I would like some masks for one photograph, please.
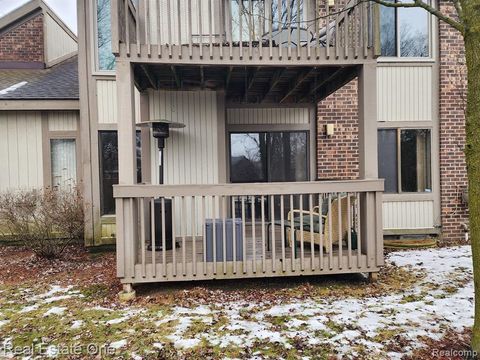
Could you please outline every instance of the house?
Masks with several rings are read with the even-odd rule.
[[[86,201],[86,245],[93,246],[117,242],[118,275],[126,285],[139,282],[357,272],[375,273],[383,263],[383,236],[440,235],[446,241],[459,241],[464,237],[468,212],[462,196],[467,184],[463,153],[464,135],[462,51],[460,37],[450,28],[418,9],[380,9],[370,4],[313,0],[163,0],[78,0],[78,59],[80,119],[78,141],[78,176]],[[437,6],[452,13],[448,3],[441,1]],[[144,126],[147,121],[164,120],[163,124]],[[161,136],[161,148],[153,135]]]
[[[33,0],[0,19],[0,191],[19,188],[40,188],[46,186],[72,186],[80,180],[80,163],[77,159],[79,150],[79,108],[77,42],[77,37],[49,7],[42,0]]]

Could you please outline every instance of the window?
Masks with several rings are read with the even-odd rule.
[[[53,139],[50,141],[51,155],[51,165],[52,187],[57,187],[65,189],[70,189],[75,186],[77,180],[76,163],[76,143],[74,139]]]
[[[232,182],[242,183],[257,182],[308,181],[308,150],[307,132],[259,132],[257,133],[230,133],[230,177]]]
[[[118,146],[117,131],[101,131],[99,134],[100,158],[100,169],[101,213],[103,215],[110,215],[115,214],[115,204],[113,196],[113,185],[118,184]],[[141,182],[141,140],[140,132],[137,132],[137,182]]]
[[[431,131],[427,129],[381,129],[378,133],[379,177],[385,179],[385,192],[389,193],[410,192],[432,192],[431,167]]]
[[[110,0],[96,0],[97,2],[96,10],[97,14],[97,52],[98,70],[115,70],[115,57],[112,52],[111,21],[111,15]]]
[[[430,47],[429,40],[430,36],[429,25],[429,15],[424,9],[418,8],[393,8],[382,6],[380,15],[381,29],[381,55],[386,56],[393,57],[397,56],[402,57],[430,57]],[[411,0],[405,0],[402,2],[408,2]],[[398,3],[402,0],[396,0]]]

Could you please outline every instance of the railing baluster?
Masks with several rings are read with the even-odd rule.
[[[181,13],[181,7],[180,0],[177,0],[177,33],[178,41],[177,39],[178,52],[179,52],[178,56],[181,60],[182,56],[182,36]]]
[[[192,195],[191,200],[191,214],[192,236],[192,260],[193,274],[195,277],[197,273],[197,269],[196,248],[196,239],[197,241],[196,232],[196,197]]]
[[[193,57],[192,40],[192,33],[193,35],[192,26],[192,6],[191,1],[193,0],[188,0],[188,24],[188,29],[189,53],[189,57],[192,58]]]
[[[333,243],[332,245],[333,240],[333,236],[332,225],[333,227],[332,218],[332,196],[330,192],[328,195],[328,231],[329,231],[327,235],[328,237],[328,251],[329,265],[330,271],[333,267],[333,263],[332,265],[333,259]]]
[[[214,58],[213,57],[213,28],[212,9],[212,0],[208,0],[208,11],[209,31],[209,43],[210,59]]]
[[[360,11],[359,6],[355,6],[353,14],[354,14],[353,26],[351,27],[353,28],[352,41],[354,49],[354,57],[358,59],[358,55],[359,39],[359,11]]]
[[[349,45],[349,25],[350,27],[349,18],[349,12],[347,9],[344,14],[344,18],[343,22],[344,26],[344,50],[345,54],[344,55],[345,59],[347,59],[349,54],[348,55]]]
[[[301,38],[300,33],[301,19],[300,12],[301,8],[300,5],[300,1],[297,1],[297,44],[296,48],[297,52],[297,59],[300,60],[301,56]],[[310,51],[309,46],[309,42],[307,39],[308,53],[308,58],[310,58]]]
[[[243,269],[243,273],[247,273],[247,269],[246,248],[246,229],[245,202],[245,198],[242,194],[241,198],[242,226],[242,241]]]
[[[221,5],[221,1],[217,6],[219,13],[219,26],[218,24],[220,31],[218,32],[219,40],[218,38],[219,46],[219,51],[220,59],[223,59],[223,35],[221,31],[223,28],[223,24],[225,23],[224,16],[224,6]]]
[[[161,39],[162,25],[161,9],[160,5],[160,1],[155,1],[157,20],[157,35],[158,53],[158,57],[161,58],[162,56],[162,43]]]
[[[287,43],[288,47],[287,49],[288,59],[291,59],[291,29],[292,21],[291,4],[291,0],[286,0],[287,6],[287,16],[288,30],[288,34],[287,32],[288,39]]]
[[[295,229],[294,222],[294,216],[293,211],[294,209],[293,194],[290,194],[290,208],[289,212],[290,220],[290,235],[291,255],[291,263],[292,271],[295,271],[296,267],[295,265],[296,261],[295,257],[296,249]]]
[[[145,28],[145,40],[147,48],[147,56],[151,58],[151,48],[150,29],[150,0],[145,0],[145,22],[144,20]]]
[[[255,210],[255,194],[254,196],[253,194],[251,203],[252,211],[251,209],[252,227],[252,240],[253,260],[253,273],[257,273],[256,256],[256,237]]]
[[[186,276],[186,240],[187,222],[186,201],[186,197],[182,195],[181,200],[180,219],[182,219],[180,226],[181,235],[182,239],[182,265],[183,275]]]
[[[229,55],[230,59],[233,59],[233,34],[232,17],[233,13],[232,12],[232,2],[227,0],[226,2],[225,0],[225,10],[226,20],[228,19],[228,22],[225,20],[227,29],[226,34],[227,40],[229,43]]]
[[[361,210],[360,204],[360,200],[361,198],[359,193],[356,193],[356,210],[357,238],[357,266],[361,268],[361,259],[362,255],[361,244],[361,217],[360,208]]]
[[[282,261],[282,271],[285,272],[286,270],[286,263],[285,242],[285,238],[284,209],[284,195],[280,195],[280,206],[281,226],[281,241]]]
[[[155,240],[156,242],[155,235],[155,225],[156,227],[155,220],[155,207],[154,209],[155,203],[155,198],[152,198],[150,202],[151,202],[150,210],[151,214],[151,254],[152,272],[153,277],[157,276],[156,275],[156,260],[155,245],[156,247]],[[165,263],[162,265],[165,266]]]
[[[269,30],[268,28],[269,36],[269,58],[272,59],[273,57],[273,50],[272,37],[274,16],[273,11],[272,4],[272,0],[266,0],[266,1],[268,12],[266,17],[268,21]]]
[[[201,212],[200,216],[201,222],[202,231],[203,261],[203,267],[204,275],[207,275],[207,263],[206,242],[206,215],[205,200],[205,196],[201,195]]]
[[[177,274],[177,270],[176,251],[176,213],[175,209],[176,207],[175,205],[176,197],[172,197],[171,201],[172,203],[172,262],[173,262],[172,267],[172,271],[174,278]]]
[[[348,208],[347,215],[347,222],[348,226],[347,233],[347,238],[348,258],[348,268],[351,269],[352,267],[351,260],[352,262],[352,245],[351,240],[352,242],[351,235],[351,231],[352,227],[351,220],[352,222],[351,211],[351,194],[347,192],[347,210]]]
[[[168,44],[167,44],[169,51],[169,57],[172,58],[172,27],[171,20],[172,15],[171,10],[171,1],[173,0],[167,0],[167,11],[168,37]]]
[[[130,56],[130,25],[129,27],[130,22],[129,19],[130,15],[129,2],[128,0],[124,0],[124,4],[125,10],[124,8],[125,14],[125,40],[127,56]]]
[[[162,260],[163,276],[167,277],[167,255],[166,250],[166,232],[165,211],[165,199],[163,196],[161,199],[161,207],[162,215],[161,219],[162,233]],[[155,227],[153,227],[153,236],[155,239]],[[175,245],[174,241],[172,245]]]
[[[231,210],[233,222],[232,228],[232,232],[233,252],[233,273],[236,274],[237,272],[237,252],[236,254],[237,248],[237,241],[236,237],[237,227],[236,219],[235,204],[235,198],[236,197],[232,196],[231,201]]]
[[[369,3],[365,2],[362,5],[362,25],[363,39],[364,57],[367,58],[368,56],[368,48],[369,44],[368,35],[369,31],[368,30],[368,4]]]
[[[300,220],[300,240],[301,252],[300,250],[301,258],[301,271],[305,271],[304,247],[304,234],[303,207],[303,194],[300,194],[299,197]]]
[[[319,225],[320,239],[319,260],[320,270],[323,270],[324,266],[324,254],[323,250],[324,246],[324,239],[323,212],[323,194],[319,194],[318,198],[319,214]]]
[[[282,12],[282,0],[277,0],[277,12],[278,16],[277,29],[277,33],[279,34],[281,33],[283,29]],[[277,46],[278,46],[278,51],[280,61],[282,58],[282,47],[281,38],[280,40]]]
[[[141,52],[141,45],[140,26],[140,22],[139,9],[136,9],[136,31],[136,40],[137,56],[140,56]]]
[[[249,9],[248,14],[249,23],[247,27],[248,29],[249,34],[248,38],[249,42],[249,58],[252,59],[252,38],[254,34],[254,26],[255,28],[253,12],[252,0],[248,0]]]
[[[313,205],[313,198],[312,194],[309,194],[309,199],[310,219],[310,232],[311,256],[310,254],[311,262],[311,266],[312,270],[315,270],[315,256],[314,245],[315,241],[314,232],[314,226]]]
[[[318,1],[320,0],[315,0],[315,5],[314,15],[316,40],[316,59],[319,59],[320,55],[320,25],[320,16],[319,5]]]
[[[266,256],[265,245],[266,247],[265,240],[265,208],[264,203],[265,199],[263,194],[261,197],[261,214],[262,240],[262,270],[265,274],[266,270]]]
[[[145,198],[141,197],[143,198],[140,198],[140,228],[141,250],[141,263],[142,267],[141,271],[142,273],[142,277],[145,278],[146,276],[146,247],[145,242],[146,244],[145,233],[146,229],[145,228]]]
[[[221,203],[222,223],[222,234],[223,262],[223,273],[226,274],[227,272],[227,252],[226,245],[227,247],[226,234],[226,207],[225,196],[221,196]]]
[[[203,26],[202,21],[203,17],[202,14],[203,10],[201,2],[201,0],[197,0],[197,9],[198,9],[197,13],[198,17],[199,35],[199,54],[201,60],[203,57]]]
[[[257,36],[259,43],[259,59],[261,60],[263,57],[263,35],[265,31],[265,15],[266,17],[265,10],[265,1],[262,6],[259,10],[258,20],[259,26],[259,31],[257,35]]]
[[[330,55],[330,11],[329,0],[325,0],[326,14],[326,58],[329,59]]]
[[[342,225],[343,227],[342,220],[342,203],[343,199],[342,198],[341,193],[337,193],[338,213],[338,261],[338,265],[339,269],[342,269],[342,260],[343,256],[342,252],[343,232]]]
[[[335,19],[335,56],[338,60],[339,54],[339,49],[340,43],[339,45],[340,38],[340,34],[339,20],[339,0],[335,0],[335,14],[336,12]]]
[[[244,9],[243,0],[239,2],[239,48],[239,55],[240,59],[243,59],[243,21]]]
[[[271,226],[272,232],[272,244],[271,248],[272,262],[272,272],[276,272],[276,260],[275,255],[276,247],[275,230],[275,226]],[[270,196],[271,212],[271,223],[274,224],[275,222],[274,201],[275,199],[273,195]]]
[[[216,202],[217,196],[215,195],[213,196],[212,197],[212,212],[211,210],[212,217],[211,215],[212,222],[213,242],[212,246],[213,250],[213,265],[214,269],[213,272],[215,276],[217,273],[217,248],[216,227]]]

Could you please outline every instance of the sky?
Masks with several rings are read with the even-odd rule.
[[[76,5],[76,0],[44,0],[47,4],[65,23],[76,35],[77,33],[77,28]],[[30,0],[0,0],[0,17],[1,17],[28,2]]]

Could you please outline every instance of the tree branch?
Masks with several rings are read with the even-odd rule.
[[[383,0],[366,0],[371,1],[386,7],[401,8],[422,8],[431,14],[450,25],[457,30],[463,34],[464,34],[465,28],[463,24],[444,14],[439,10],[426,3],[421,0],[415,0],[412,2],[407,3],[403,3],[391,2]],[[455,1],[459,0],[453,0],[455,5]]]

